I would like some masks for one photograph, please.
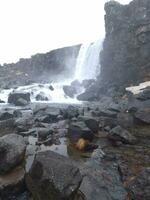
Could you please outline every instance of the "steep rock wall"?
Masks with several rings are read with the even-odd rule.
[[[124,87],[138,84],[138,83],[150,80],[150,0],[135,0],[128,5],[122,5],[115,1],[111,1],[105,4],[105,9],[106,13],[105,17],[105,21],[106,37],[103,46],[103,50],[101,54],[101,73],[99,79],[100,83],[99,84],[104,86],[111,87],[111,86]]]
[[[19,62],[10,64],[4,64],[4,66],[0,66],[0,88],[7,87],[13,87],[28,84],[34,82],[47,82],[52,81],[58,79],[62,79],[61,75],[64,77],[70,77],[74,70],[75,69],[76,61],[80,47],[80,45],[76,45],[76,46],[67,47],[54,50],[44,54],[37,54],[33,56],[30,58],[24,59],[20,59]]]

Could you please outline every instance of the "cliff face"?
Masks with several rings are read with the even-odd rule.
[[[54,50],[51,51],[45,54],[37,54],[27,59],[20,59],[19,62],[10,64],[5,64],[4,66],[0,66],[0,87],[11,87],[28,84],[32,82],[47,82],[62,78],[61,77],[61,73],[65,78],[70,77],[74,70],[76,63],[76,58],[77,58],[80,47],[80,45],[76,45],[78,46],[74,46],[62,48]]]
[[[101,85],[109,87],[112,86],[122,86],[124,87],[138,84],[138,83],[150,80],[150,0],[135,0],[128,5],[122,5],[114,1],[111,1],[105,4],[105,10],[106,12],[105,19],[106,37],[103,46],[103,50],[101,54],[101,74],[99,78],[100,84]]]

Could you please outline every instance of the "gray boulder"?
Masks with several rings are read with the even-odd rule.
[[[25,188],[25,183],[24,179],[25,175],[25,170],[21,167],[20,166],[14,169],[10,172],[9,173],[4,175],[0,175],[0,200],[14,200],[18,198],[16,198],[20,193],[24,192]]]
[[[145,200],[149,200],[150,198],[150,167],[146,167],[148,168],[143,169],[137,176],[133,178],[129,184],[129,189],[131,193],[132,198],[137,200],[141,200],[141,199]]]
[[[86,140],[91,141],[93,140],[94,136],[93,132],[87,127],[85,123],[81,121],[82,122],[74,122],[70,124],[69,125],[68,132],[68,136],[69,138],[72,143],[76,143],[80,138],[82,138]]]
[[[26,147],[26,145],[23,137],[16,134],[9,134],[0,138],[0,174],[4,174],[9,171],[13,168],[15,167],[23,161]]]
[[[125,200],[127,196],[127,192],[126,192],[120,179],[120,176],[118,170],[118,166],[115,160],[109,159],[100,148],[97,148],[93,153],[90,159],[85,163],[81,167],[81,172],[83,176],[83,180],[80,187],[80,191],[84,194],[84,199],[89,200]]]
[[[125,129],[124,130],[121,126],[117,126],[111,130],[108,135],[108,138],[113,141],[116,142],[121,142],[125,144],[135,144],[136,140],[136,139],[130,132]]]
[[[78,168],[73,165],[71,161],[67,158],[51,151],[45,151],[41,152],[38,152],[35,157],[33,163],[26,176],[26,183],[28,188],[31,192],[34,198],[40,200],[56,200],[65,199],[63,200],[71,199],[74,197],[82,181],[82,177]]]
[[[13,92],[12,94],[11,92],[8,98],[8,103],[15,104],[13,105],[20,106],[24,106],[28,104],[29,102],[30,104],[30,93],[17,92]]]
[[[148,110],[147,112],[143,111],[140,111],[135,114],[135,118],[137,121],[138,122],[145,124],[150,124],[150,111]]]

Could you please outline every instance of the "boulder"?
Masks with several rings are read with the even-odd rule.
[[[86,79],[82,81],[82,86],[86,89],[90,87],[91,85],[95,83],[95,80],[93,79]]]
[[[35,119],[35,120],[40,122],[47,123],[57,122],[58,121],[58,117],[60,114],[60,109],[56,107],[51,107],[47,106],[47,107],[42,108],[38,110],[35,112],[34,111]]]
[[[129,188],[131,196],[131,198],[138,200],[149,200],[150,198],[150,167],[146,167],[148,168],[144,168],[135,178],[134,176],[132,180],[131,180],[129,184]]]
[[[53,134],[53,130],[52,129],[44,128],[37,128],[38,139],[39,141],[43,141],[47,139],[48,139],[49,136]]]
[[[11,170],[13,168],[20,164],[23,161],[26,147],[26,145],[23,137],[16,134],[9,134],[0,138],[0,174],[4,174]]]
[[[48,101],[48,97],[42,92],[40,92],[40,93],[36,95],[35,99],[38,101]]]
[[[136,97],[136,98],[142,101],[149,100],[150,98],[150,86],[149,86],[145,88],[138,94],[134,96]]]
[[[122,113],[118,113],[117,118],[117,124],[123,127],[124,128],[130,128],[134,127],[134,120],[133,116],[129,113],[124,113],[120,112]]]
[[[14,117],[12,113],[10,112],[4,111],[0,113],[0,121],[5,120],[6,120],[10,119]]]
[[[78,122],[74,122],[70,124],[69,125],[68,132],[68,136],[70,140],[73,144],[75,143],[81,138],[85,140],[92,141],[94,137],[94,135],[92,131],[87,127],[85,123],[81,121],[82,122],[80,122],[76,121]]]
[[[117,127],[117,119],[116,118],[108,117],[100,117],[99,119],[100,123],[100,127],[103,128],[109,126],[111,129],[115,127],[116,125]]]
[[[82,181],[82,177],[80,173],[78,168],[73,165],[71,161],[67,158],[56,153],[51,151],[45,151],[41,152],[38,152],[35,157],[33,163],[26,176],[26,183],[28,188],[32,194],[35,199],[44,200],[49,200],[72,199],[75,195]]]
[[[54,87],[51,85],[50,84],[49,89],[52,91],[54,91]]]
[[[30,104],[30,93],[15,92],[11,93],[10,92],[8,99],[8,103],[14,104],[16,106],[24,106],[28,104],[29,102]]]
[[[95,117],[87,116],[86,115],[84,116],[78,117],[78,121],[79,119],[82,120],[83,120],[86,125],[93,133],[97,133],[99,129],[99,123],[98,119],[94,118]]]
[[[25,175],[25,171],[21,166],[17,167],[10,172],[4,175],[0,175],[0,199],[3,200],[8,200],[17,199],[16,197],[20,194],[25,191],[25,183],[24,179]]]
[[[75,94],[77,94],[77,91],[75,87],[73,86],[64,85],[63,88],[65,95],[71,98],[74,98]]]
[[[4,120],[0,121],[0,137],[9,133],[12,133],[14,131],[15,127],[15,122],[14,118],[10,118],[12,119]]]
[[[135,144],[136,140],[136,139],[130,132],[125,129],[124,129],[120,126],[119,125],[114,128],[112,129],[111,130],[108,135],[108,138],[112,141],[117,142],[121,142],[125,144]]]
[[[16,119],[15,124],[16,129],[19,134],[19,132],[23,132],[27,131],[32,127],[33,123],[33,119],[31,118],[22,118],[24,117]]]
[[[69,107],[60,110],[60,114],[65,118],[63,119],[71,119],[75,117],[75,118],[79,116],[80,112],[79,114],[79,109],[74,106],[67,106]]]
[[[0,99],[0,103],[4,103],[6,102]]]
[[[135,118],[137,121],[138,122],[145,124],[150,124],[150,111],[146,112],[144,111],[140,111],[136,113],[135,114]]]
[[[91,200],[125,200],[127,197],[127,193],[123,186],[122,181],[121,183],[120,176],[118,170],[118,166],[114,159],[108,159],[104,152],[99,148],[93,152],[91,157],[88,161],[84,163],[80,170],[82,175],[83,175],[83,180],[79,189],[84,194],[84,198],[82,199]]]

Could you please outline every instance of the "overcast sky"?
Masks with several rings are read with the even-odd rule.
[[[104,36],[104,13],[103,9],[104,3],[108,0],[0,0],[0,63],[16,62],[19,58],[24,57],[29,57],[34,54],[39,53],[44,53],[49,51],[49,50],[80,43],[91,42],[96,40]],[[132,0],[118,0],[122,3],[127,3]]]

